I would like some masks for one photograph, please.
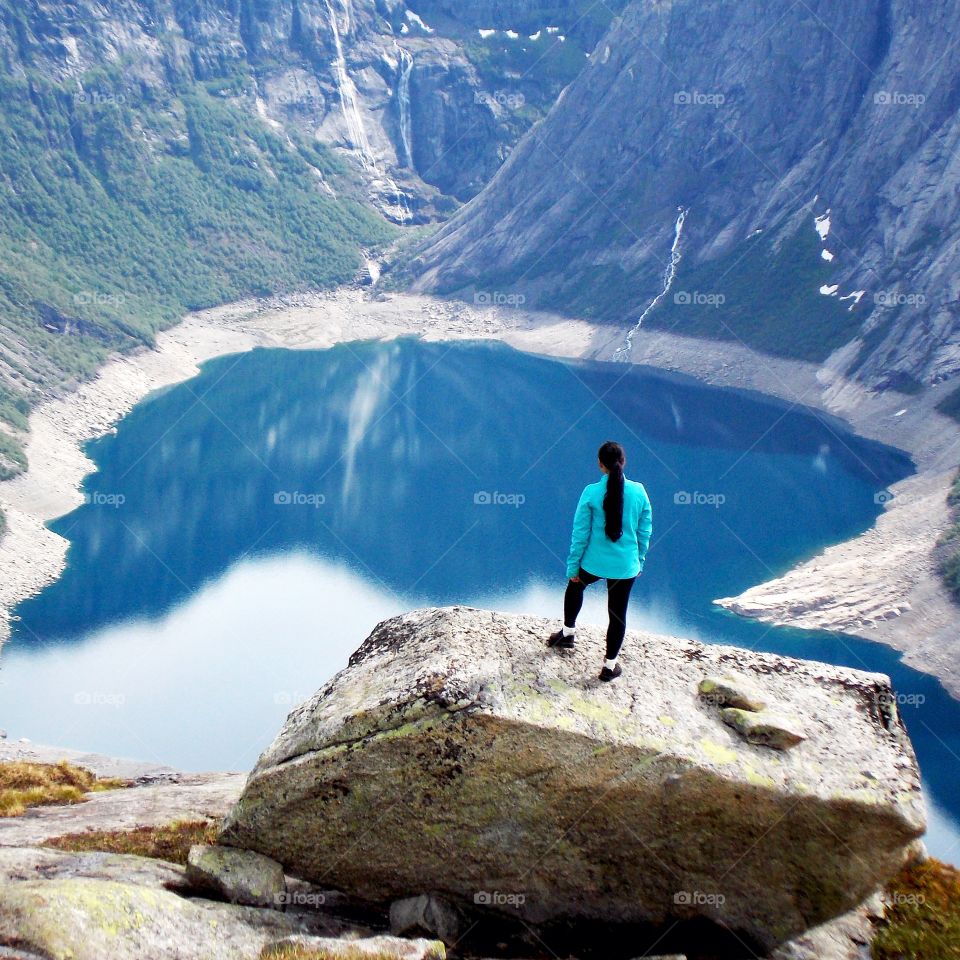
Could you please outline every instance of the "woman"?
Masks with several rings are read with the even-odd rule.
[[[549,638],[548,645],[556,649],[574,648],[576,620],[582,606],[585,587],[601,579],[607,580],[609,623],[606,636],[606,658],[599,680],[609,683],[623,673],[617,661],[625,634],[627,605],[634,582],[643,568],[652,532],[652,510],[649,498],[642,484],[626,479],[623,472],[626,460],[623,446],[608,440],[598,450],[598,460],[602,478],[584,489],[577,506],[567,567],[568,582],[564,602],[564,621],[562,629]]]

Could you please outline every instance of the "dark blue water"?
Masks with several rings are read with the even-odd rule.
[[[655,509],[655,535],[646,573],[635,588],[634,624],[892,674],[934,801],[945,809],[945,837],[960,811],[953,787],[960,764],[960,708],[934,680],[904,667],[890,649],[855,639],[765,627],[721,613],[711,600],[735,594],[870,526],[880,509],[875,495],[913,469],[903,453],[851,435],[835,421],[777,401],[626,366],[555,362],[490,344],[427,344],[411,341],[348,345],[318,352],[261,351],[212,361],[192,382],[153,396],[125,418],[117,433],[89,446],[99,469],[85,484],[89,503],[52,526],[71,541],[66,574],[43,594],[21,605],[2,673],[5,724],[14,734],[197,767],[246,766],[277,730],[290,704],[306,696],[338,668],[376,620],[415,604],[477,603],[541,613],[559,608],[572,511],[583,485],[596,479],[595,449],[604,438],[619,439],[628,449],[627,475],[645,482]],[[598,596],[586,615],[602,619]]]

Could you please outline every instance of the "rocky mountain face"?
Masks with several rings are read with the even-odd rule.
[[[917,0],[812,0],[787,9],[753,0],[634,0],[601,41],[587,68],[563,95],[546,120],[528,133],[492,184],[421,249],[413,264],[418,289],[522,296],[527,303],[622,324],[625,332],[640,322],[698,336],[738,340],[772,353],[831,363],[875,386],[914,390],[960,373],[960,307],[958,301],[960,173],[960,50],[951,42],[960,27],[958,5]]]
[[[918,768],[887,677],[631,631],[623,655],[623,677],[608,687],[595,679],[603,642],[600,628],[578,630],[577,651],[566,657],[546,650],[551,621],[458,607],[416,611],[381,623],[337,676],[295,711],[259,761],[222,830],[221,842],[276,859],[291,873],[374,904],[433,892],[448,900],[465,930],[514,923],[553,953],[634,957],[653,945],[692,956],[741,956],[751,944],[761,956],[859,906],[908,859],[925,819]]]
[[[37,0],[0,2],[0,477],[23,467],[16,432],[24,430],[30,406],[49,389],[90,375],[109,352],[151,342],[154,333],[189,310],[241,297],[336,285],[356,277],[364,255],[393,239],[391,224],[413,225],[446,218],[492,178],[521,134],[546,113],[562,88],[586,66],[585,44],[594,44],[624,0],[596,12],[587,1],[528,7],[476,4],[466,12],[452,5],[383,0]]]

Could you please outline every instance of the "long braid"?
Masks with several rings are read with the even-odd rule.
[[[598,459],[609,470],[606,494],[603,503],[605,515],[605,531],[608,538],[615,543],[620,539],[623,531],[624,479],[623,467],[625,462],[625,454],[621,445],[612,441],[606,441],[598,452]]]

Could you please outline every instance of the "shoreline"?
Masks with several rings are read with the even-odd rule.
[[[830,360],[824,366],[761,355],[738,344],[689,338],[649,329],[635,338],[631,362],[686,375],[708,385],[754,391],[838,417],[858,434],[904,450],[913,458],[919,473],[896,484],[877,523],[861,536],[830,547],[776,579],[716,602],[733,612],[772,624],[852,634],[897,648],[911,667],[938,677],[953,696],[960,699],[960,612],[939,581],[929,553],[949,520],[945,499],[960,453],[960,425],[936,412],[936,388],[917,396],[872,393],[835,375]],[[45,402],[32,413],[26,443],[28,471],[0,484],[0,503],[9,527],[0,544],[0,647],[10,633],[10,609],[56,580],[66,565],[67,542],[44,525],[82,504],[81,482],[96,467],[83,452],[83,444],[105,434],[150,392],[191,379],[204,361],[257,348],[322,349],[346,342],[417,334],[428,340],[494,339],[527,352],[567,359],[610,360],[624,332],[585,321],[509,308],[491,308],[415,295],[343,288],[329,293],[302,294],[268,301],[243,301],[188,315],[182,322],[157,336],[156,347],[108,359],[96,377],[70,393]]]

